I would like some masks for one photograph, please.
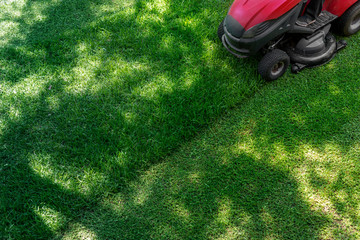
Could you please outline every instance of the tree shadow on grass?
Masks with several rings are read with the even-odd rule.
[[[229,106],[239,101],[231,97],[220,96],[223,92],[238,94],[234,87],[246,94],[252,92],[245,84],[233,81],[232,85],[217,82],[216,77],[236,73],[236,61],[231,58],[225,64],[228,72],[213,64],[209,61],[220,53],[214,47],[213,39],[195,30],[205,31],[204,26],[191,27],[191,20],[201,21],[201,15],[195,5],[179,15],[173,7],[181,2],[175,2],[169,6],[166,14],[150,10],[146,4],[139,5],[129,12],[125,2],[119,13],[105,17],[94,11],[104,6],[103,1],[78,1],[54,2],[48,1],[29,1],[21,8],[22,16],[16,19],[22,39],[11,39],[7,45],[2,47],[0,54],[3,60],[1,75],[5,102],[0,109],[3,124],[1,130],[1,174],[4,183],[1,190],[3,223],[1,237],[10,238],[45,238],[66,228],[70,221],[75,221],[85,211],[96,207],[92,200],[113,192],[125,192],[130,179],[137,177],[140,171],[159,161],[207,125]],[[213,12],[216,6],[212,3],[206,10]],[[53,212],[64,221],[49,217]],[[156,15],[162,15],[163,19],[159,22]],[[207,51],[203,39],[209,44]],[[197,66],[189,71],[189,66]]]
[[[2,187],[2,210],[5,238],[45,238],[62,231],[72,224],[80,224],[100,238],[145,238],[163,236],[186,238],[209,237],[205,225],[215,224],[220,235],[232,230],[216,222],[216,214],[220,213],[222,197],[227,197],[234,206],[230,211],[250,219],[246,226],[235,222],[233,227],[243,229],[246,235],[256,238],[267,236],[262,230],[269,229],[262,218],[278,216],[279,220],[274,220],[276,230],[268,232],[283,238],[300,237],[299,233],[286,230],[294,222],[285,218],[290,215],[298,228],[309,229],[308,238],[312,234],[316,237],[324,218],[312,212],[304,201],[298,199],[296,181],[283,171],[265,164],[265,168],[255,162],[254,157],[243,154],[233,156],[228,167],[215,162],[214,168],[203,169],[204,178],[198,185],[185,182],[175,197],[184,210],[184,218],[171,212],[166,197],[170,192],[165,191],[153,197],[132,201],[135,190],[128,186],[146,169],[159,162],[229,109],[253,93],[257,85],[254,60],[238,61],[222,52],[220,44],[214,44],[216,28],[220,18],[213,15],[218,12],[219,2],[170,1],[164,8],[153,7],[156,2],[138,1],[135,7],[120,3],[119,12],[96,21],[95,5],[102,6],[100,1],[62,1],[42,10],[47,19],[29,26],[23,23],[21,31],[26,32],[25,40],[20,43],[16,41],[1,50],[1,55],[7,62],[5,69],[0,69],[4,86],[19,93],[7,98],[1,109],[3,125],[1,131],[1,175],[5,183]],[[255,129],[259,150],[263,138],[280,129],[294,127],[287,124],[293,109],[287,108],[285,114],[281,114],[282,103],[277,102],[265,117],[269,123]],[[321,114],[313,116],[301,108],[298,115],[312,119],[307,130],[311,137],[307,138],[298,134],[287,136],[280,130],[276,136],[290,138],[289,151],[296,150],[295,144],[300,141],[318,142],[319,147],[329,136],[310,134],[315,127],[320,127],[319,133],[331,129],[315,122],[321,120]],[[94,201],[118,193],[127,200],[124,209],[118,211]],[[279,204],[281,197],[295,207],[283,209]],[[150,186],[160,190],[170,176]],[[343,94],[325,99],[324,104],[342,99]],[[306,103],[317,102],[316,97],[309,95],[302,100]],[[234,180],[226,172],[240,171]],[[271,195],[278,189],[292,194]],[[41,1],[29,1],[24,13],[34,4]],[[307,225],[312,221],[321,222],[312,228]],[[215,186],[216,193],[207,190],[207,186]],[[237,187],[245,189],[246,194],[236,192]],[[179,230],[189,228],[189,236]],[[256,175],[259,169],[267,178]],[[172,167],[181,172],[181,164]],[[51,218],[52,210],[60,217]],[[256,178],[248,176],[247,172],[255,173]],[[268,145],[273,146],[276,142],[270,139]],[[270,180],[274,183],[267,187],[266,180]],[[202,200],[209,201],[202,207]],[[246,62],[246,68],[238,66]],[[330,119],[335,118],[337,114],[331,114]],[[301,216],[309,213],[309,219]]]
[[[228,136],[219,141],[218,135],[230,133],[226,128],[220,128],[215,133],[207,132],[193,143],[179,152],[170,157],[171,160],[152,167],[134,184],[129,187],[128,193],[115,194],[105,201],[102,210],[86,213],[81,222],[85,227],[82,231],[88,234],[92,232],[100,239],[245,239],[318,239],[323,225],[329,221],[321,212],[312,210],[298,191],[298,183],[286,172],[266,163],[268,159],[257,160],[246,154],[239,154],[230,150],[226,154],[217,150],[222,148],[221,141],[230,138]],[[70,231],[64,234],[65,238],[71,238],[80,232],[79,228],[73,227]]]

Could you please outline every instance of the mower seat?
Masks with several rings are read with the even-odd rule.
[[[297,25],[302,27],[306,27],[316,22],[316,21],[320,14],[321,14],[324,3],[325,0],[307,0],[309,1],[304,1],[305,3],[305,10],[304,15],[299,18],[296,23]]]
[[[325,0],[309,0],[307,4],[307,6],[305,10],[305,15],[306,15],[312,18],[312,19],[316,19],[320,14],[323,8],[323,7]]]

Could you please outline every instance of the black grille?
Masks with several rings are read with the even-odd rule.
[[[266,22],[264,22],[260,24],[256,31],[255,35],[257,36],[263,33],[269,28],[270,22],[268,21]]]

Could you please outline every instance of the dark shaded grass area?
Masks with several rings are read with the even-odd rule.
[[[215,121],[220,116],[253,94],[259,83],[254,60],[237,60],[225,53],[216,41],[216,28],[231,1],[169,1],[164,15],[156,8],[151,9],[146,1],[109,3],[102,1],[64,1],[60,2],[42,1],[28,1],[22,10],[24,14],[16,20],[20,24],[19,31],[25,33],[24,39],[14,39],[0,49],[0,56],[5,62],[0,71],[4,99],[0,108],[3,126],[0,137],[1,228],[0,238],[29,239],[51,238],[79,224],[99,238],[140,239],[158,238],[171,239],[202,239],[220,236],[229,230],[229,223],[218,223],[216,215],[221,210],[221,199],[229,199],[230,223],[242,231],[245,237],[262,239],[272,234],[283,239],[316,239],[321,228],[329,219],[321,213],[316,212],[302,199],[296,182],[284,166],[276,168],[269,163],[270,156],[264,156],[264,161],[260,163],[247,154],[232,154],[228,165],[222,165],[218,160],[223,153],[212,152],[213,146],[199,146],[189,162],[176,161],[163,169],[163,176],[149,186],[150,195],[144,202],[132,200],[136,190],[131,185],[134,180],[142,176],[143,171],[160,162]],[[356,63],[334,72],[324,67],[314,73],[307,72],[300,76],[287,76],[284,81],[291,89],[288,95],[280,95],[275,91],[265,96],[272,104],[264,102],[263,113],[255,121],[261,121],[253,131],[256,141],[255,148],[272,152],[271,147],[281,138],[288,152],[297,152],[298,143],[306,142],[321,149],[332,134],[342,132],[341,127],[356,116],[359,105]],[[183,181],[176,185],[171,182],[176,176],[181,180],[195,165],[205,174],[199,183]],[[63,220],[57,225],[45,221],[38,213],[43,207],[55,210]],[[42,13],[47,17],[44,21],[28,24],[35,4],[49,5]],[[170,202],[175,202],[187,209],[184,218],[172,212]],[[36,89],[34,93],[15,88],[24,82]],[[316,189],[327,185],[314,173],[313,182]],[[94,11],[107,4],[118,9],[103,13]],[[263,217],[264,212],[276,218],[270,227]],[[220,144],[228,145],[233,139],[227,135]],[[334,197],[334,203],[342,214],[341,202]],[[334,86],[339,95],[331,95],[327,89]],[[334,140],[346,152],[348,144]],[[119,196],[125,205],[121,209],[116,201]],[[7,93],[6,89],[17,89],[18,93]],[[358,205],[349,195],[353,209]],[[201,161],[195,163],[192,159],[197,156]],[[289,81],[301,81],[293,86]],[[16,109],[17,116],[12,115],[12,109]],[[357,48],[352,52],[359,57]],[[354,191],[351,184],[346,190]],[[120,209],[113,209],[111,202]],[[351,221],[359,221],[355,215]]]
[[[217,77],[231,74],[212,64],[204,56],[203,39],[215,41],[215,36],[207,37],[211,32],[202,25],[197,28],[185,27],[180,21],[188,16],[215,29],[218,21],[213,17],[211,23],[199,19],[202,11],[214,12],[216,3],[211,4],[206,8],[198,3],[171,2],[163,24],[155,20],[159,12],[146,9],[147,2],[138,1],[135,6],[130,2],[114,4],[120,12],[104,16],[94,11],[111,2],[78,0],[54,2],[48,1],[28,1],[21,10],[22,15],[16,19],[20,33],[24,33],[23,39],[13,39],[1,48],[0,54],[3,60],[1,75],[5,100],[1,108],[3,126],[1,136],[1,186],[2,238],[47,238],[53,236],[55,230],[61,230],[69,221],[78,219],[83,212],[96,207],[95,198],[112,192],[125,191],[127,182],[137,176],[138,172],[159,161],[195,134],[237,101],[234,95],[238,93],[227,83],[217,81]],[[64,216],[64,224],[51,228],[35,213],[43,204]],[[154,96],[144,97],[134,91],[149,84],[161,75],[171,84],[171,91],[156,90]],[[40,5],[46,20],[31,22],[33,11]],[[237,99],[253,92],[246,84],[233,82],[242,93]],[[27,80],[35,93],[20,88],[9,94],[6,90],[20,85]],[[174,38],[165,49],[158,46],[164,37]],[[228,66],[233,74],[237,65],[236,61],[229,57]],[[188,87],[182,86],[186,74],[191,81]],[[82,66],[92,68],[81,76]],[[51,169],[50,179],[46,178],[47,169]],[[39,163],[37,174],[32,168]],[[60,186],[50,181],[65,183]],[[190,65],[197,66],[187,72]],[[135,10],[127,13],[127,7]],[[16,116],[10,116],[13,108]],[[100,179],[91,175],[101,175]],[[78,82],[84,86],[78,88]],[[180,11],[181,6],[187,6]]]

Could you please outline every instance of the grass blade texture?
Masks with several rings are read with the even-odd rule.
[[[224,50],[216,35],[217,28],[233,1],[215,0],[192,1],[184,0],[0,0],[0,239],[281,239],[359,239],[359,159],[360,129],[359,34],[348,39],[349,46],[328,65],[293,75],[289,73],[275,83],[263,84],[257,73],[257,59],[238,60]]]

